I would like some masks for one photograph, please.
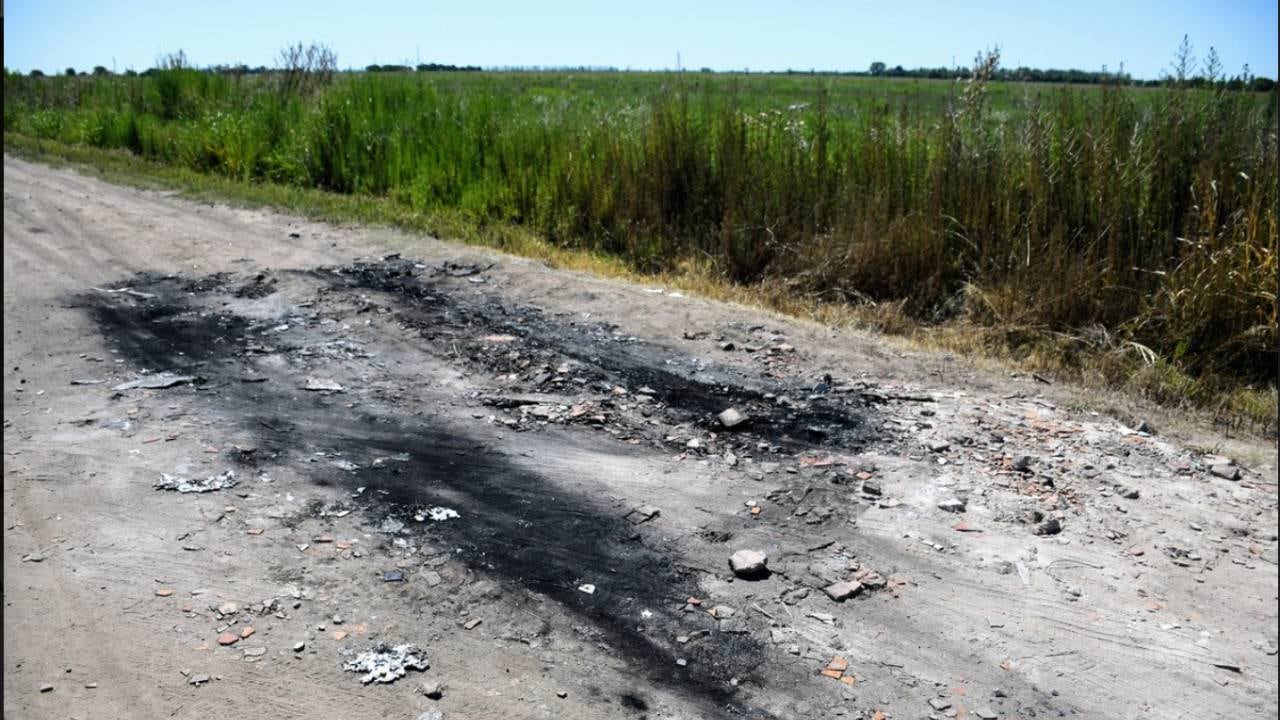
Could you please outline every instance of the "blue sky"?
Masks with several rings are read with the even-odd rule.
[[[1277,77],[1277,0],[1074,0],[1070,2],[979,0],[972,2],[835,2],[725,1],[563,2],[451,1],[326,3],[315,0],[133,0],[126,2],[59,0],[9,0],[4,26],[4,65],[12,69],[57,72],[69,66],[84,70],[96,65],[144,70],[161,55],[181,49],[198,65],[241,63],[270,66],[278,49],[291,41],[323,41],[336,50],[342,67],[362,67],[371,63],[435,62],[492,66],[609,66],[638,69],[674,68],[678,52],[684,67],[757,70],[810,69],[865,70],[873,60],[908,67],[969,64],[976,51],[999,44],[1005,67],[1115,69],[1122,63],[1135,77],[1156,78],[1166,71],[1183,34],[1189,35],[1199,58],[1214,45],[1230,74],[1248,63],[1254,74]]]

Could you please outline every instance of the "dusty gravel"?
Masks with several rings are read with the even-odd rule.
[[[321,225],[278,214],[211,206],[4,158],[4,717],[9,718],[411,718],[435,709],[446,717],[952,717],[1265,718],[1277,715],[1276,449],[1263,441],[1227,437],[1124,401],[1085,403],[1083,392],[903,349],[875,338],[390,231]],[[430,665],[391,682],[364,684],[342,664],[380,642],[416,645]],[[763,552],[768,568],[753,580],[735,578],[727,560],[739,549]],[[236,484],[200,494],[154,488],[163,477]],[[165,388],[112,388],[167,372],[186,377]],[[1131,431],[1138,413],[1161,434]]]

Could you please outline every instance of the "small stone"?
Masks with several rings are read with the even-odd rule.
[[[720,423],[727,429],[731,429],[740,425],[748,421],[750,417],[736,408],[731,407],[721,412],[717,417]]]
[[[251,626],[247,626],[241,630],[240,636],[242,639],[246,639],[251,636],[255,633],[255,629]]]
[[[966,505],[964,501],[957,498],[949,498],[938,503],[937,507],[945,511],[955,513],[961,513],[965,511]]]
[[[306,645],[305,641],[300,641],[295,643],[293,647],[293,652],[302,652],[305,648]]]
[[[998,720],[998,715],[989,708],[980,708],[975,711],[976,716],[981,720]]]
[[[443,580],[440,574],[434,571],[428,571],[423,574],[423,578],[429,587],[434,587],[440,584]]]
[[[633,509],[629,515],[632,523],[637,524],[643,523],[656,517],[662,513],[660,509],[651,505],[643,505]]]
[[[221,615],[234,615],[238,610],[238,605],[233,602],[226,602],[217,607],[217,612]]]
[[[1061,524],[1057,518],[1050,518],[1035,527],[1034,531],[1036,535],[1047,536],[1059,534],[1062,529]]]
[[[331,635],[332,639],[336,641],[342,641],[347,637],[349,633],[344,630],[335,630]]]
[[[173,594],[173,590],[169,588],[159,588],[155,591],[155,595],[159,597],[168,597]]]
[[[556,692],[556,696],[561,699],[564,699],[568,697],[568,693],[565,691],[561,690]]]
[[[730,567],[737,576],[744,579],[758,579],[768,575],[766,553],[756,550],[739,550],[732,554],[729,561]]]
[[[95,689],[99,686],[97,682],[89,682],[82,685],[86,689]]]
[[[733,342],[724,342],[720,344],[720,349],[723,351],[733,351],[736,347]]]
[[[1214,475],[1232,481],[1237,481],[1241,478],[1239,468],[1232,464],[1220,463],[1214,465],[1210,468],[1210,472]]]
[[[1117,492],[1122,498],[1129,499],[1137,499],[1141,496],[1139,490],[1133,488],[1121,487],[1117,487]]]
[[[225,646],[229,646],[234,644],[240,640],[240,637],[233,633],[229,632],[224,632],[218,636],[218,644]]]
[[[331,617],[332,623],[336,625],[341,625],[344,621],[341,615],[336,614]]]
[[[415,720],[443,720],[444,716],[442,711],[433,709],[425,712],[419,715]]]
[[[1032,457],[1028,455],[1022,455],[1015,458],[1012,463],[1012,468],[1017,471],[1022,472],[1029,472],[1034,461]]]
[[[855,596],[861,592],[862,588],[861,582],[853,581],[845,581],[832,584],[823,588],[823,592],[836,602],[842,602],[847,599]]]
[[[443,696],[443,685],[438,681],[426,681],[420,687],[420,692],[428,698],[438,700]]]
[[[940,453],[950,449],[950,443],[943,440],[932,440],[927,443],[928,448],[931,452]]]
[[[266,653],[267,649],[264,647],[257,647],[253,648],[244,648],[243,653],[245,657],[260,657]]]
[[[471,630],[480,625],[484,621],[480,618],[476,618],[468,621],[463,625],[464,629]]]
[[[862,492],[867,495],[878,497],[882,495],[882,488],[879,482],[872,480],[865,480],[862,485]]]
[[[383,573],[383,582],[400,582],[404,581],[404,573],[400,570],[390,570]]]
[[[48,683],[40,685],[39,692],[44,693],[51,692],[55,687],[51,684],[46,684]]]
[[[190,677],[187,683],[194,686],[198,686],[210,681],[210,676],[206,674],[197,674]]]
[[[931,698],[928,702],[933,709],[937,711],[942,711],[952,706],[950,702],[946,700],[938,698]]]

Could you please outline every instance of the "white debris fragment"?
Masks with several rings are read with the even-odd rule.
[[[238,484],[234,471],[229,470],[219,475],[209,476],[203,479],[191,479],[174,476],[167,474],[162,474],[161,479],[155,482],[154,488],[158,490],[169,490],[184,493],[202,493],[232,488]]]
[[[344,392],[344,388],[337,382],[331,379],[308,377],[304,380],[303,389],[309,391],[332,392]]]
[[[594,584],[588,584],[579,585],[578,590],[589,595],[594,594],[596,587]]]
[[[425,513],[416,514],[415,519],[421,518],[436,521],[441,521],[461,517],[454,509],[441,506],[428,508]]]
[[[113,391],[119,392],[134,389],[164,389],[175,385],[193,382],[197,380],[195,376],[166,373],[157,373],[132,381],[119,384],[113,387]]]
[[[365,673],[361,678],[361,683],[368,684],[372,682],[389,683],[405,675],[408,669],[423,671],[429,668],[427,657],[411,644],[403,644],[392,646],[385,643],[379,643],[370,649],[359,654],[343,666],[345,671]]]
[[[378,529],[378,532],[385,534],[398,534],[404,527],[404,523],[397,519],[390,517],[383,520]]]

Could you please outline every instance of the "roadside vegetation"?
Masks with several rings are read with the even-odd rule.
[[[115,151],[261,198],[284,197],[325,206],[328,219],[376,219],[527,252],[533,246],[603,258],[634,273],[682,277],[781,309],[848,319],[952,349],[980,353],[1179,405],[1211,410],[1222,422],[1275,433],[1277,364],[1277,92],[1245,78],[1225,79],[1212,60],[1198,68],[1185,46],[1168,81],[1156,89],[1117,82],[1085,87],[999,81],[998,54],[981,55],[964,81],[873,77],[743,76],[706,74],[413,72],[337,73],[331,51],[297,45],[284,51],[274,73],[238,74],[196,70],[180,55],[141,75],[5,76],[5,148],[121,164]]]

